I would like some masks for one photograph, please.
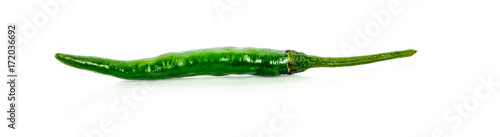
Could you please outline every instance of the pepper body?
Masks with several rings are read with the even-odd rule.
[[[129,61],[123,61],[94,57],[63,54],[56,54],[56,58],[63,63],[78,68],[88,70],[125,79],[160,79],[191,76],[202,75],[208,75],[219,76],[231,74],[246,74],[262,76],[275,76],[288,73],[287,67],[288,57],[285,51],[269,49],[247,48],[225,47],[220,48],[216,48],[193,50],[182,52],[167,53],[156,57]]]
[[[128,61],[124,61],[88,56],[79,56],[66,54],[56,53],[55,58],[65,64],[76,68],[93,71],[99,73],[114,76],[119,78],[136,80],[143,79],[162,79],[180,77],[203,75],[208,75],[219,76],[231,74],[247,74],[261,76],[276,76],[286,74],[288,75],[302,72],[310,68],[321,67],[334,67],[351,66],[404,57],[412,56],[417,51],[411,49],[370,55],[351,57],[322,57],[307,55],[301,52],[290,50],[282,50],[250,48],[222,47],[220,48],[214,48],[168,53],[155,57]]]

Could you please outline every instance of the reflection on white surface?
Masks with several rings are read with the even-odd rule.
[[[173,95],[178,94],[179,90],[191,89],[201,87],[208,90],[205,92],[211,92],[215,93],[226,92],[237,96],[245,94],[252,94],[251,91],[241,92],[237,90],[249,89],[249,87],[256,88],[260,88],[264,91],[271,86],[279,86],[292,84],[307,80],[309,78],[296,75],[286,75],[275,77],[266,77],[246,75],[230,75],[226,76],[200,76],[181,78],[177,78],[158,80],[123,80],[105,89],[83,99],[71,107],[64,116],[69,117],[79,112],[96,103],[103,101],[108,101],[118,97],[126,93],[132,92],[131,97],[138,92],[146,91],[149,94],[154,94]],[[234,89],[234,91],[228,91],[228,89]]]

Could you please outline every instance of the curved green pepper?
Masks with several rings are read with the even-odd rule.
[[[231,74],[246,74],[262,76],[276,76],[286,74],[288,75],[305,71],[309,68],[320,67],[336,67],[357,65],[397,58],[406,57],[413,55],[417,51],[412,49],[364,56],[350,57],[320,57],[307,55],[301,52],[290,50],[285,51],[281,50],[250,48],[223,47],[221,48],[216,48],[193,50],[182,52],[167,53],[156,57],[126,61],[115,60],[103,58],[87,56],[79,56],[66,54],[56,53],[55,57],[61,62],[65,64],[76,68],[88,70],[125,79],[161,79],[201,75],[208,75],[219,76]]]

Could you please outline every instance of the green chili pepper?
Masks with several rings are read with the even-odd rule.
[[[285,51],[281,50],[250,48],[223,47],[221,48],[215,48],[194,50],[182,52],[167,53],[156,57],[128,61],[124,61],[88,56],[79,56],[66,54],[56,53],[55,57],[61,62],[65,64],[76,68],[93,71],[99,73],[114,76],[119,78],[136,80],[141,79],[161,79],[201,75],[208,75],[219,76],[231,74],[246,74],[262,76],[276,76],[286,74],[288,75],[302,72],[310,68],[321,67],[337,67],[358,65],[397,58],[412,56],[416,51],[412,49],[407,50],[390,52],[371,55],[351,57],[320,57],[308,55],[301,52],[290,50]]]

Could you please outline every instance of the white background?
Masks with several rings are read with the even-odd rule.
[[[1,31],[5,31],[8,23],[17,23],[23,27],[31,26],[31,32],[26,28],[20,32],[21,43],[19,54],[18,115],[17,130],[7,129],[6,112],[2,111],[3,122],[0,132],[2,137],[35,136],[85,136],[84,132],[93,132],[95,136],[162,136],[193,137],[197,136],[240,137],[274,136],[279,137],[330,136],[381,136],[396,137],[447,136],[452,137],[489,136],[499,136],[500,118],[500,71],[498,48],[500,44],[500,3],[491,1],[384,0],[380,1],[361,0],[335,1],[240,0],[170,1],[161,2],[143,1],[128,2],[124,1],[74,0],[59,1],[51,0],[30,1],[26,0],[0,2]],[[322,56],[354,56],[409,49],[415,49],[419,52],[412,57],[359,66],[336,68],[315,68],[296,75],[275,77],[235,76],[212,77],[207,76],[148,81],[129,81],[69,67],[57,61],[53,55],[58,52],[71,54],[95,56],[126,60],[157,56],[164,53],[223,46],[252,47],[302,51],[307,54]],[[7,84],[0,84],[2,91],[0,97],[1,110],[7,109]],[[489,77],[498,84],[490,91],[480,81]],[[354,39],[363,34],[371,34],[362,45],[355,45]],[[385,16],[385,23],[377,20],[371,13],[389,13],[390,19]],[[225,7],[223,14],[218,13],[213,4]],[[285,123],[276,113],[286,113]],[[49,10],[44,10],[44,3],[53,3]],[[475,92],[490,95],[479,99]],[[6,31],[0,37],[6,46]],[[6,57],[6,50],[2,50],[1,56]]]

